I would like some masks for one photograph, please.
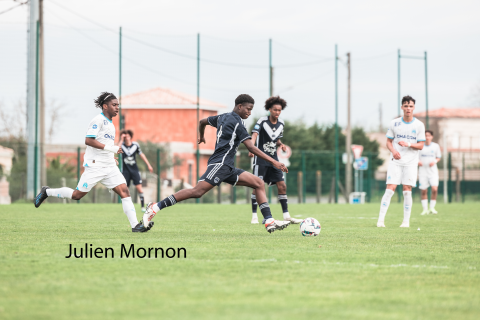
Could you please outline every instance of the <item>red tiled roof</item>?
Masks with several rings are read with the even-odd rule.
[[[456,109],[458,108],[442,108],[434,110],[429,110],[429,117],[446,118],[480,118],[480,108]],[[420,117],[425,117],[427,112],[423,111],[424,112],[419,112],[414,114],[415,116]]]
[[[158,106],[167,105],[172,106],[176,105],[180,106],[197,105],[197,97],[165,88],[158,87],[152,89],[127,95],[121,97],[121,101],[122,105],[160,105]],[[206,99],[200,98],[200,105],[204,106],[220,108],[226,108],[226,106]]]

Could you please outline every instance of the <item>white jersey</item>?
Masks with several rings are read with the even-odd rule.
[[[429,145],[425,144],[423,150],[420,151],[420,160],[419,160],[422,164],[422,166],[419,166],[419,175],[426,175],[430,176],[432,174],[438,174],[438,168],[436,162],[436,158],[441,158],[441,152],[440,147],[437,143],[431,142]],[[431,161],[436,163],[433,166],[430,166]]]
[[[86,133],[86,137],[95,138],[99,142],[108,146],[113,146],[115,139],[115,127],[112,122],[102,113],[93,118],[89,125]],[[107,167],[116,166],[116,164],[113,153],[108,151],[87,146],[84,157],[84,161],[83,165],[86,167]]]
[[[425,141],[425,128],[422,122],[415,118],[411,121],[407,123],[400,117],[391,121],[386,135],[388,139],[393,139],[393,147],[401,154],[401,159],[397,160],[392,157],[392,163],[402,166],[417,166],[419,159],[419,151],[409,147],[403,147],[398,144],[401,141],[409,142],[413,144],[418,142]]]

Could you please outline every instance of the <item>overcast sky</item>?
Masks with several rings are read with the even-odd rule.
[[[53,99],[64,104],[66,115],[58,126],[53,143],[82,143],[87,124],[98,112],[91,101],[102,91],[118,92],[118,29],[120,25],[124,29],[122,94],[126,94],[161,86],[196,95],[196,34],[201,33],[201,58],[207,60],[201,63],[201,96],[233,107],[234,98],[241,93],[250,93],[257,101],[253,115],[260,116],[263,101],[268,97],[268,39],[273,38],[274,92],[287,99],[288,107],[281,116],[287,120],[302,120],[308,123],[330,124],[335,121],[334,47],[337,43],[339,56],[345,62],[347,51],[352,55],[352,123],[370,129],[379,126],[379,103],[383,105],[383,125],[397,114],[397,48],[405,55],[423,56],[428,51],[428,74],[429,108],[452,107],[473,107],[471,98],[474,87],[480,83],[480,18],[480,1],[418,1],[277,1],[246,0],[239,2],[224,1],[82,0],[45,0],[45,39],[46,92],[47,102]],[[27,5],[0,15],[0,99],[6,107],[12,107],[15,101],[25,99],[26,83]],[[423,60],[402,60],[401,95],[411,94],[417,101],[417,112],[425,109],[425,68]],[[343,126],[346,122],[347,73],[344,64],[338,63],[338,89],[339,124]],[[11,0],[0,0],[0,12],[17,4]],[[105,28],[83,19],[72,12],[91,19]],[[160,49],[166,49],[183,55],[172,54]]]

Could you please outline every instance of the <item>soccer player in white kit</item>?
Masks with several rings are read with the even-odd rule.
[[[409,96],[405,96],[402,100],[403,117],[392,120],[388,128],[387,135],[387,147],[391,152],[392,158],[387,171],[387,177],[386,181],[387,187],[384,195],[382,199],[381,204],[377,227],[385,227],[384,220],[392,197],[397,186],[403,184],[404,206],[404,217],[403,222],[399,227],[409,227],[410,218],[412,206],[412,187],[416,186],[418,164],[419,160],[419,151],[423,149],[425,140],[425,128],[423,123],[412,116],[415,108],[415,100]]]
[[[119,146],[114,145],[115,135],[115,127],[112,122],[112,118],[118,115],[119,109],[119,102],[113,93],[103,92],[98,98],[94,100],[95,106],[101,109],[102,113],[93,118],[88,127],[86,134],[85,143],[87,147],[85,152],[83,165],[85,169],[75,190],[66,187],[54,189],[44,185],[35,200],[35,207],[38,208],[47,197],[51,196],[65,199],[80,200],[99,182],[111,189],[121,197],[123,209],[130,223],[133,232],[147,232],[154,224],[149,224],[146,228],[142,222],[138,222],[135,209],[124,177],[117,166],[117,162],[114,156],[123,152]]]
[[[439,177],[437,164],[441,159],[441,150],[439,145],[432,141],[434,135],[432,130],[426,130],[426,141],[424,147],[420,152],[419,169],[419,188],[421,191],[421,202],[423,209],[421,215],[429,214],[430,213],[435,214],[439,213],[435,209],[436,201],[438,193]],[[430,210],[428,207],[428,189],[430,186],[432,190],[430,204]]]

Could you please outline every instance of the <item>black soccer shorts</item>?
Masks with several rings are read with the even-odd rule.
[[[141,184],[142,182],[140,175],[140,172],[136,170],[131,171],[127,169],[124,168],[122,173],[125,178],[127,185],[128,188],[130,185],[130,181],[133,181],[133,183],[135,186]]]
[[[253,172],[253,174],[261,179],[266,183],[270,185],[276,184],[277,182],[284,181],[284,177],[282,171],[272,166],[254,165]]]
[[[240,174],[244,172],[245,170],[237,168],[232,168],[226,165],[220,163],[208,165],[206,172],[202,175],[198,182],[205,181],[209,183],[214,186],[217,186],[223,182],[225,182],[234,186],[235,186],[238,181]]]

